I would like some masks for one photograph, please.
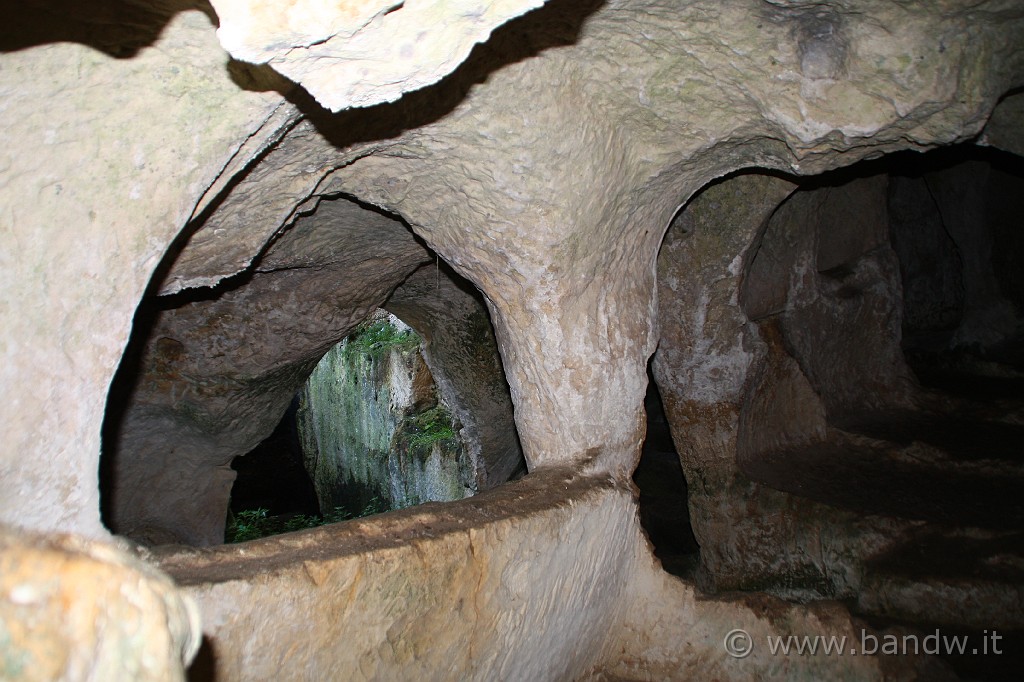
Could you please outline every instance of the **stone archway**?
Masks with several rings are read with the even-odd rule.
[[[235,474],[228,465],[267,437],[321,357],[379,306],[388,305],[408,318],[427,340],[427,360],[446,397],[466,426],[473,490],[483,490],[505,481],[521,466],[509,399],[489,320],[481,302],[446,268],[444,273],[431,264],[431,254],[399,220],[344,198],[323,199],[283,232],[249,270],[213,290],[154,297],[147,301],[133,340],[136,350],[124,364],[109,400],[104,459],[107,522],[114,531],[146,544],[177,543],[204,545],[221,543],[228,497]]]

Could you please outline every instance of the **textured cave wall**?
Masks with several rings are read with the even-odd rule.
[[[0,310],[3,322],[1,383],[7,396],[2,409],[6,433],[0,457],[0,518],[17,525],[101,535],[97,478],[100,431],[107,389],[129,336],[134,310],[156,266],[171,241],[204,203],[204,192],[223,171],[247,164],[268,134],[261,127],[281,104],[280,94],[241,90],[227,69],[228,59],[216,42],[210,17],[187,2],[166,2],[154,9],[131,5],[122,12],[83,12],[70,2],[48,13],[37,6],[9,8],[0,29],[0,87],[5,143],[0,155],[0,228],[5,246],[0,251],[0,279],[5,295]]]
[[[908,318],[905,323],[915,350],[927,354],[970,354],[982,359],[1017,361],[1007,349],[1024,331],[1024,289],[1018,267],[1013,266],[1023,249],[1019,225],[1023,165],[1019,157],[959,149],[939,157],[931,170],[912,163],[894,178],[889,202],[893,216],[893,242],[905,266],[901,274],[906,292]]]
[[[967,279],[967,270],[936,267],[935,250],[956,264],[953,240],[942,230],[947,221],[918,178],[936,175],[965,179],[956,196],[969,192],[968,172],[982,188],[990,181],[967,147],[955,151],[960,165],[942,164],[949,154],[907,159],[905,155],[803,182],[799,190],[791,180],[753,173],[739,174],[710,185],[685,207],[668,231],[659,259],[659,316],[662,337],[652,364],[688,482],[692,529],[700,545],[699,583],[709,589],[756,589],[798,598],[847,597],[868,611],[950,622],[1016,622],[1011,605],[1020,597],[1019,578],[994,577],[978,564],[963,576],[952,570],[934,581],[925,565],[896,578],[882,557],[920,554],[924,535],[953,543],[960,532],[995,543],[1019,517],[1020,473],[1015,454],[1019,408],[1009,405],[1004,413],[918,385],[903,353],[904,281],[920,270],[930,272],[940,294],[959,289],[961,299],[972,284],[945,281],[951,273]],[[962,234],[964,249],[986,249],[994,233],[1013,254],[1004,221],[1020,200],[1012,193],[990,197],[988,210],[971,213],[972,244]],[[934,308],[923,308],[921,292],[913,290],[911,328],[950,315],[940,296]],[[1010,353],[981,370],[1011,377],[1020,356]],[[945,322],[938,348],[958,337],[959,326]],[[916,250],[906,248],[912,234],[922,231],[944,239],[913,239]],[[909,168],[946,168],[914,178],[906,176]],[[1000,172],[998,187],[1013,188],[1013,176]],[[957,204],[953,220],[967,212]],[[916,208],[923,188],[928,201]],[[988,563],[998,560],[976,548]],[[999,277],[1007,292],[1011,280]]]
[[[620,2],[597,10],[578,27],[571,20],[577,4],[552,3],[496,35],[448,81],[453,89],[461,78],[478,81],[487,62],[522,52],[523,33],[549,45],[567,41],[566,31],[579,35],[571,48],[549,49],[491,72],[445,118],[401,133],[385,155],[370,154],[335,172],[324,182],[400,213],[426,241],[486,294],[508,374],[525,456],[532,468],[570,460],[621,473],[632,469],[641,437],[645,358],[653,349],[654,255],[663,230],[678,205],[710,178],[751,163],[808,174],[889,150],[955,141],[976,134],[997,97],[1015,80],[1019,55],[1009,34],[984,42],[1007,47],[1010,58],[1003,67],[994,53],[962,50],[965,32],[981,36],[1019,21],[1012,12],[989,24],[982,14],[936,14],[931,7],[863,4],[830,7],[695,3],[672,9]],[[982,85],[970,73],[996,77],[1006,68],[1003,86]],[[882,40],[880,25],[899,26],[900,41]],[[496,140],[516,151],[506,156],[493,153]],[[629,39],[642,24],[645,41]],[[952,82],[966,88],[950,100]],[[603,57],[614,44],[614,61]]]
[[[57,25],[113,27],[113,47],[128,47],[113,57],[103,30],[35,32],[29,45],[4,33],[0,83],[9,142],[0,153],[0,228],[6,236],[0,279],[3,288],[5,422],[10,428],[0,457],[0,518],[23,526],[100,534],[96,479],[103,407],[137,305],[170,241],[185,230],[192,246],[158,285],[165,292],[213,285],[246,269],[313,196],[341,191],[398,213],[460,273],[481,289],[488,303],[509,381],[525,458],[534,470],[564,464],[626,476],[634,465],[642,432],[646,359],[654,348],[655,257],[676,208],[712,179],[751,165],[808,175],[894,150],[954,143],[977,135],[1001,97],[1024,84],[1023,13],[1017,2],[761,2],[738,0],[667,6],[639,0],[598,3],[554,0],[543,8],[501,28],[447,79],[390,105],[330,116],[297,93],[287,105],[255,69],[238,69],[214,42],[212,22],[196,11],[83,19],[74,13],[49,18]],[[604,560],[604,537],[551,564],[552,594],[574,595],[566,566],[586,566],[587,588],[618,585],[629,566]],[[428,608],[462,581],[459,572],[421,571],[423,589],[400,599],[403,608]],[[261,574],[230,582],[256,610],[274,575]],[[1012,131],[1019,95],[1003,99],[988,140]],[[825,553],[837,551],[835,526],[799,529]],[[540,524],[554,546],[574,513],[571,505]],[[551,614],[535,613],[508,641],[542,650],[526,637]],[[545,603],[508,593],[494,607],[514,623],[514,604]],[[600,626],[612,607],[602,600],[587,611],[587,633]],[[510,569],[501,578],[530,596],[529,581]],[[135,43],[119,39],[125,23],[146,29]],[[622,524],[633,506],[615,502],[609,518]],[[374,560],[357,554],[348,567],[359,576]],[[315,562],[298,574],[304,585],[318,576]],[[780,510],[793,498],[771,494]],[[503,545],[481,548],[481,562]],[[203,608],[221,608],[213,595]]]
[[[998,98],[1019,79],[1018,15],[1008,7],[935,12],[931,6],[895,7],[887,3],[854,3],[830,7],[741,3],[689,4],[678,10],[622,2],[606,8],[560,0],[504,26],[445,81],[389,105],[332,116],[301,101],[291,128],[266,156],[266,165],[242,178],[199,230],[165,281],[164,291],[207,283],[238,272],[289,215],[316,194],[343,191],[402,215],[417,233],[484,293],[498,334],[526,459],[533,467],[573,460],[625,475],[633,468],[642,434],[646,358],[653,350],[654,257],[664,229],[678,205],[713,177],[749,164],[812,173],[890,150],[952,142],[977,134]],[[901,41],[882,40],[888,26],[899,27]],[[635,26],[643,26],[645,41],[636,42]],[[990,48],[966,49],[967,40]]]
[[[897,262],[888,243],[885,175],[854,179],[837,185],[797,191],[791,181],[765,175],[741,174],[711,185],[686,206],[670,228],[659,258],[659,316],[662,336],[653,367],[690,489],[691,525],[701,547],[700,582],[709,589],[767,589],[796,596],[848,595],[860,584],[860,564],[908,525],[901,521],[859,515],[773,489],[747,476],[746,469],[761,470],[776,449],[825,440],[830,421],[867,410],[904,407],[912,400],[913,384],[899,346],[902,299]]]
[[[418,330],[423,340],[424,356],[447,402],[462,425],[461,434],[474,477],[472,489],[482,491],[503,483],[525,468],[513,417],[513,408],[502,362],[484,301],[474,287],[449,269],[437,263],[419,268],[389,298],[386,307]]]
[[[836,420],[846,413],[905,407],[911,404],[915,384],[901,348],[903,301],[898,258],[890,245],[887,203],[888,177],[883,174],[854,179],[836,186],[799,191],[772,215],[747,267],[740,301],[749,320],[779,327],[780,341],[796,360],[829,417]]]
[[[314,212],[301,218],[264,253],[255,269],[220,290],[191,299],[185,295],[152,300],[156,317],[147,325],[144,319],[138,332],[138,364],[128,361],[122,371],[123,391],[111,395],[111,411],[123,410],[123,417],[109,426],[104,465],[109,477],[108,521],[114,531],[147,543],[176,542],[220,544],[233,476],[229,463],[267,437],[322,355],[382,303],[406,275],[427,259],[427,253],[399,221],[344,199],[322,201]]]
[[[466,427],[460,436],[467,450],[465,463],[446,463],[444,480],[473,492],[505,482],[521,465],[510,400],[491,326],[479,295],[447,268],[442,272],[436,264],[407,275],[430,257],[405,226],[392,218],[344,199],[329,199],[301,215],[247,271],[210,292],[176,294],[152,299],[154,320],[140,319],[136,342],[139,361],[127,360],[109,404],[124,415],[108,424],[104,469],[109,478],[105,499],[108,523],[119,533],[150,544],[164,542],[219,543],[234,472],[228,467],[232,459],[249,451],[267,435],[323,354],[386,299],[413,323],[426,340],[426,355],[446,402]],[[354,433],[342,434],[334,427],[316,431],[316,447],[309,447],[321,502],[328,510],[337,505],[337,491],[322,467]],[[451,498],[455,491],[392,491],[390,482],[373,480],[391,502],[401,507],[413,500]],[[398,423],[371,438],[376,456],[398,466],[390,440]],[[194,247],[187,245],[178,262],[188,262]],[[440,464],[430,459],[424,471],[434,471]]]

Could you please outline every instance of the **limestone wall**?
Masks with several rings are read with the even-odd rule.
[[[250,162],[269,134],[264,126],[282,103],[279,93],[241,90],[227,69],[228,58],[217,43],[211,18],[188,2],[166,2],[153,9],[134,7],[120,17],[102,14],[87,19],[82,12],[44,12],[28,7],[4,27],[0,93],[4,143],[0,149],[0,229],[5,246],[0,251],[0,286],[3,290],[0,383],[9,397],[0,409],[8,436],[0,447],[0,518],[13,524],[44,530],[58,529],[102,537],[97,479],[100,433],[108,388],[129,336],[135,309],[157,265],[185,224],[205,206],[204,193],[222,173],[234,173]]]
[[[627,482],[642,442],[647,360],[658,342],[656,259],[666,229],[680,206],[715,178],[749,166],[808,175],[898,150],[923,149],[975,138],[1001,99],[1007,105],[984,140],[1020,150],[1020,88],[1024,83],[1024,11],[1017,2],[838,0],[827,5],[799,0],[705,0],[668,4],[655,0],[556,0],[500,30],[446,79],[389,105],[332,114],[287,83],[230,60],[215,38],[216,15],[207,4],[188,0],[128,1],[105,6],[58,3],[55,12],[30,3],[0,25],[0,110],[5,136],[0,151],[0,369],[5,437],[0,445],[0,520],[23,527],[105,536],[99,513],[100,434],[109,392],[142,295],[181,292],[206,304],[186,329],[213,329],[217,344],[191,356],[197,363],[246,360],[228,374],[225,393],[202,372],[179,374],[158,394],[186,407],[202,389],[216,392],[211,411],[184,414],[230,442],[211,446],[204,430],[192,441],[155,428],[152,441],[162,468],[123,487],[143,515],[174,541],[217,542],[230,458],[274,423],[269,384],[289,399],[306,367],[429,257],[413,237],[379,242],[390,229],[374,218],[344,238],[324,224],[324,262],[289,249],[256,271],[254,264],[324,197],[351,196],[368,212],[402,216],[415,234],[481,291],[494,323],[527,463],[537,474],[567,468],[599,476],[599,486],[542,478],[543,496],[526,495],[534,480],[453,505],[450,514],[431,507],[375,522],[205,552],[182,550],[163,563],[198,599],[223,679],[301,677],[326,661],[362,674],[565,679],[655,653],[667,670],[694,659],[708,678],[778,674],[777,666],[826,665],[818,660],[728,660],[691,591],[654,579]],[[743,489],[728,489],[737,412],[717,393],[677,418],[702,417],[714,465],[699,483],[742,497]],[[230,315],[212,300],[265,273],[266,309],[243,318],[245,329],[263,329],[276,345],[257,346],[230,334]],[[348,268],[354,243],[368,289],[329,298],[304,296],[284,283]],[[288,318],[300,309],[310,321],[303,349],[283,375],[254,349],[294,350]],[[878,677],[880,661],[850,656],[804,675],[811,680],[844,676],[843,665],[871,668],[846,677]],[[813,621],[810,608],[745,608],[758,623]],[[177,527],[177,500],[193,500],[196,487],[206,487],[195,525]],[[736,278],[735,253],[719,253],[708,267],[708,296],[717,294],[712,268]],[[182,355],[172,334],[149,358],[157,362]],[[194,450],[201,465],[181,469],[176,447]],[[728,536],[734,525],[725,514],[705,534]],[[151,502],[154,479],[178,495]],[[628,620],[622,615],[642,598],[655,605]],[[687,321],[708,307],[679,313]]]
[[[407,327],[402,332],[386,314],[370,323],[388,336],[374,347],[365,326],[326,353],[301,390],[297,420],[306,468],[314,482],[322,511],[327,512],[341,505],[356,513],[379,498],[378,508],[397,509],[429,501],[457,500],[475,492],[475,477],[458,428],[444,404],[420,351],[420,338]]]

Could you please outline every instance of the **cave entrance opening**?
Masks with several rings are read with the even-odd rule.
[[[431,501],[450,501],[474,495],[477,487],[460,424],[433,378],[424,356],[421,336],[396,316],[380,308],[323,356],[298,392],[273,433],[250,452],[235,459],[231,466],[238,474],[233,486],[225,539],[230,542],[379,513]]]
[[[308,388],[325,358],[337,367],[349,362],[350,395],[372,394],[381,410],[408,398],[418,407],[404,411],[392,431],[377,430],[378,452],[387,452],[393,436],[405,459],[380,461],[378,469],[421,470],[420,486],[402,486],[401,496],[382,483],[343,516],[354,515],[384,497],[383,510],[428,500],[457,499],[501,484],[520,474],[525,466],[514,422],[511,397],[486,304],[481,294],[425,245],[401,218],[341,194],[313,198],[268,242],[257,242],[243,272],[224,277],[215,273],[236,271],[237,243],[226,257],[210,250],[205,231],[218,223],[200,226],[166,261],[138,309],[131,338],[108,396],[100,464],[101,519],[111,531],[146,545],[175,544],[205,546],[223,543],[229,509],[321,520],[342,506],[328,466],[343,438],[328,418],[310,418],[308,405],[326,400],[326,391],[311,397]],[[252,478],[243,456],[262,443],[264,448],[278,448],[275,477],[260,476],[280,493],[233,487],[237,476]],[[438,442],[448,439],[462,448],[455,475],[437,477]],[[415,334],[395,319],[384,336],[412,341],[380,348],[381,320],[390,313],[409,323]],[[426,374],[437,386],[422,393],[418,376]],[[402,384],[406,388],[374,393],[373,386]],[[459,483],[441,494],[438,478]],[[308,442],[296,449],[294,441],[305,433]],[[365,346],[361,361],[351,350]],[[362,422],[349,411],[349,425]],[[186,289],[180,281],[199,282]]]

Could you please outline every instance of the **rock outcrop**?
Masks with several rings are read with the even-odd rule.
[[[320,508],[324,513],[341,507],[349,513],[362,516],[365,511],[398,509],[430,501],[450,501],[477,493],[472,464],[465,451],[460,425],[453,419],[420,352],[420,338],[405,325],[384,312],[325,354],[299,392],[299,407],[296,418],[305,466],[316,489]]]
[[[477,43],[484,41],[497,26],[542,4],[545,0],[499,0],[483,3],[472,0],[364,0],[340,4],[311,0],[294,0],[278,3],[253,3],[242,0],[210,0],[221,21],[217,37],[234,58],[258,64],[267,64],[283,75],[303,85],[321,104],[333,111],[394,101],[407,92],[435,83],[457,67]]]
[[[153,565],[105,542],[89,541],[67,535],[28,534],[6,526],[0,529],[0,676],[5,680],[137,680],[141,682],[184,682],[185,669],[196,655],[202,637],[197,606]]]
[[[469,487],[476,491],[492,488],[523,472],[525,467],[513,416],[513,408],[501,359],[485,304],[479,292],[446,265],[436,261],[416,271],[398,287],[385,306],[420,331],[423,341],[423,355],[445,400],[462,426],[461,435],[474,479]]]

